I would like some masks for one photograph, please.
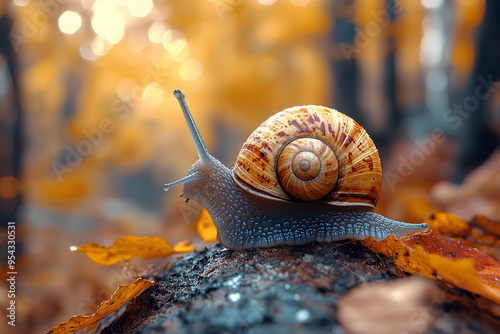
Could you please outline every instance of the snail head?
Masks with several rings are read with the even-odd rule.
[[[210,168],[216,160],[209,154],[189,110],[186,103],[184,94],[178,89],[176,89],[173,94],[178,100],[182,110],[198,155],[200,159],[194,163],[188,171],[185,177],[176,181],[164,185],[164,190],[166,191],[175,186],[180,184],[184,184],[183,194],[188,198],[193,198],[194,193],[192,188],[203,188],[203,182],[210,173]]]

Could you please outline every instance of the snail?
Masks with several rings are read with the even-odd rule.
[[[218,238],[225,247],[237,250],[282,245],[300,245],[313,242],[327,242],[348,239],[364,239],[370,236],[378,242],[392,235],[396,238],[415,232],[427,232],[427,224],[410,224],[389,219],[373,212],[380,192],[382,173],[378,152],[367,132],[351,118],[333,109],[311,105],[288,108],[272,116],[258,127],[248,138],[237,157],[234,166],[231,170],[209,154],[186,104],[184,94],[178,88],[173,92],[182,109],[199,158],[191,167],[184,178],[164,185],[165,190],[184,183],[181,197],[198,201],[208,210],[218,231]]]

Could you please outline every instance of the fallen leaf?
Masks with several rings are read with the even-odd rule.
[[[343,295],[338,303],[338,310],[337,314],[340,325],[349,333],[368,333],[373,334],[400,333],[413,334],[428,333],[438,315],[433,308],[439,305],[438,288],[436,284],[430,280],[416,276],[407,278],[395,280],[389,282],[377,283],[372,282],[359,285]],[[414,321],[418,318],[422,321]]]
[[[435,184],[430,192],[430,196],[434,206],[443,211],[452,212],[458,215],[468,221],[478,214],[483,214],[494,220],[500,220],[499,192],[500,186],[500,149],[496,149],[485,162],[468,173],[461,186],[454,184],[449,181],[442,181]]]
[[[154,282],[140,278],[129,284],[120,285],[118,288],[108,301],[101,303],[98,307],[97,311],[93,314],[88,316],[80,315],[76,315],[67,321],[60,324],[52,328],[48,333],[51,334],[57,334],[74,333],[79,330],[83,329],[87,327],[94,326],[102,319],[108,316],[117,310],[127,302],[139,294],[143,290],[151,286]]]
[[[206,242],[213,242],[217,241],[217,229],[213,222],[212,218],[211,217],[206,208],[203,208],[201,215],[197,222],[197,228],[198,232],[203,240]]]
[[[488,234],[491,235],[500,236],[500,222],[493,222],[491,221],[483,215],[478,215],[474,217],[475,222],[479,225],[478,226]]]
[[[191,245],[190,247],[191,241],[188,240],[181,242],[173,247],[175,248],[174,249],[175,253],[183,253],[193,251],[194,249]]]
[[[374,251],[393,257],[395,265],[402,270],[412,274],[417,274],[437,280],[443,280],[458,287],[485,297],[500,304],[500,265],[496,260],[463,242],[443,236],[438,230],[432,230],[427,233],[416,233],[396,239],[392,236],[380,242],[375,242],[371,237],[361,241],[361,243]],[[455,218],[446,217],[449,220]],[[441,219],[445,217],[440,215]]]
[[[158,237],[136,237],[130,234],[127,238],[117,238],[111,247],[103,247],[96,243],[89,243],[77,248],[76,251],[85,253],[89,259],[98,264],[106,266],[115,264],[123,260],[127,261],[133,258],[140,257],[146,259],[161,257],[165,257],[177,253],[191,252],[194,248],[187,245],[187,242],[183,242],[173,247],[169,245],[165,239]]]
[[[471,229],[469,224],[456,215],[442,212],[437,212],[433,217],[424,221],[429,225],[429,230],[435,230],[440,232],[443,234],[447,234],[453,236],[465,236],[470,234]]]

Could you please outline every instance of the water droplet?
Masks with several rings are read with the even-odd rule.
[[[228,298],[228,300],[232,302],[236,302],[241,298],[241,294],[239,293],[230,293],[227,298]]]
[[[300,296],[297,292],[295,295],[294,293],[294,300],[298,301],[299,300],[302,298]]]
[[[308,321],[310,317],[310,313],[308,310],[302,309],[298,311],[297,311],[295,315],[295,318],[297,322],[304,323]]]
[[[224,282],[223,283],[224,286],[237,286],[241,278],[241,276],[239,275],[234,277],[233,277],[228,280]]]
[[[288,290],[289,289],[291,288],[291,285],[288,283],[287,282],[284,286],[284,288]]]
[[[168,191],[170,188],[166,183],[163,187],[164,191]]]

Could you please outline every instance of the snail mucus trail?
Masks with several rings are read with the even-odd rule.
[[[320,200],[308,201],[280,199],[250,186],[242,186],[241,181],[235,174],[234,169],[230,169],[209,154],[185,102],[184,94],[176,88],[174,95],[179,102],[184,115],[199,158],[191,167],[184,178],[164,185],[165,190],[180,184],[184,184],[181,196],[198,201],[207,209],[217,227],[220,241],[225,247],[237,250],[258,247],[270,247],[280,245],[300,245],[313,242],[327,242],[348,239],[364,239],[370,236],[377,241],[383,240],[392,234],[396,238],[416,232],[425,232],[429,227],[425,224],[413,224],[396,221],[372,212],[374,207],[363,203],[343,203],[343,205],[336,205]]]

